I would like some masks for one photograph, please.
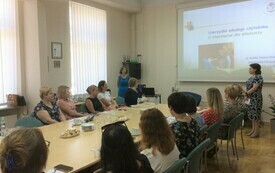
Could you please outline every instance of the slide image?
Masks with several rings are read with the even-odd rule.
[[[211,70],[211,69],[215,70],[224,69],[233,69],[234,67],[234,43],[220,43],[216,44],[200,45],[199,46],[199,68],[202,69],[207,69]]]

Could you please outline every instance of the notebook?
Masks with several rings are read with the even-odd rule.
[[[155,89],[153,88],[143,88],[142,93],[146,96],[154,96],[155,94]]]

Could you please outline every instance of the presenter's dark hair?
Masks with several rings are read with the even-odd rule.
[[[252,63],[254,64],[250,64],[250,67],[256,70],[255,73],[255,74],[259,75],[257,74],[261,74],[261,65],[257,63]]]
[[[139,153],[137,148],[129,131],[125,126],[116,124],[117,125],[112,125],[104,130],[102,136],[102,144],[100,152],[102,164],[103,166],[104,172],[108,172],[109,171],[113,173],[137,173],[139,167],[137,163],[137,158]]]
[[[98,83],[98,90],[101,91],[102,91],[102,87],[105,85],[106,81],[102,80]]]
[[[0,157],[1,169],[2,173],[37,173],[42,172],[45,167],[48,156],[48,148],[46,144],[41,130],[33,128],[21,128],[23,129],[18,129],[14,131],[3,139],[0,148]]]
[[[171,108],[172,108],[172,110],[178,114],[186,113],[187,100],[185,95],[179,92],[175,92],[177,93],[172,93],[168,98],[168,107]]]
[[[186,95],[187,104],[186,109],[186,113],[196,113],[197,109],[196,102],[194,98],[195,97],[189,96],[191,95]]]
[[[126,69],[126,73],[127,75],[128,71],[126,67],[121,67],[119,73],[122,74],[123,69]]]

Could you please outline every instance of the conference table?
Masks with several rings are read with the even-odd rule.
[[[70,138],[64,139],[59,136],[68,129],[72,128],[74,121],[75,120],[70,120],[50,125],[39,127],[42,131],[45,139],[50,142],[48,160],[46,166],[45,172],[51,169],[58,164],[62,164],[67,165],[73,167],[73,170],[70,172],[78,172],[86,168],[91,167],[99,163],[100,159],[99,152],[101,144],[101,135],[102,133],[101,128],[103,125],[111,123],[117,121],[123,117],[129,118],[126,122],[127,127],[131,131],[139,128],[140,112],[146,109],[155,107],[155,104],[151,103],[145,103],[132,107],[128,107],[121,109],[103,112],[96,116],[91,123],[95,123],[95,130],[87,132],[82,131],[81,126],[73,126],[73,128],[80,130],[80,135]],[[162,111],[165,116],[169,116],[170,115],[168,107],[166,104],[158,104],[157,108]],[[135,137],[135,142],[139,142],[140,138],[139,136]]]

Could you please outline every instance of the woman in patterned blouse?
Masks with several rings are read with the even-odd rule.
[[[62,112],[60,110],[55,101],[52,101],[53,97],[52,89],[48,87],[42,87],[40,90],[40,96],[41,100],[34,109],[35,117],[39,120],[45,125],[56,123],[61,121],[65,121],[66,119]]]
[[[172,93],[168,98],[168,104],[170,111],[171,114],[176,118],[176,122],[172,123],[171,126],[173,132],[175,136],[175,140],[178,148],[180,152],[180,158],[187,157],[190,152],[199,144],[199,127],[196,121],[192,118],[188,116],[187,116],[186,112],[187,102],[188,101],[185,95],[181,93]]]
[[[226,87],[224,91],[224,95],[227,102],[227,104],[225,104],[223,118],[224,124],[228,124],[231,120],[241,112],[241,108],[236,99],[238,97],[239,91],[237,88],[232,85],[230,85]],[[228,130],[228,126],[222,126],[219,130],[218,134],[221,139],[227,139]]]
[[[207,100],[208,104],[208,108],[201,110],[200,113],[202,113],[203,119],[204,117],[205,123],[208,127],[209,126],[218,121],[222,118],[224,109],[224,105],[221,93],[220,92],[217,88],[209,88],[206,92]]]

